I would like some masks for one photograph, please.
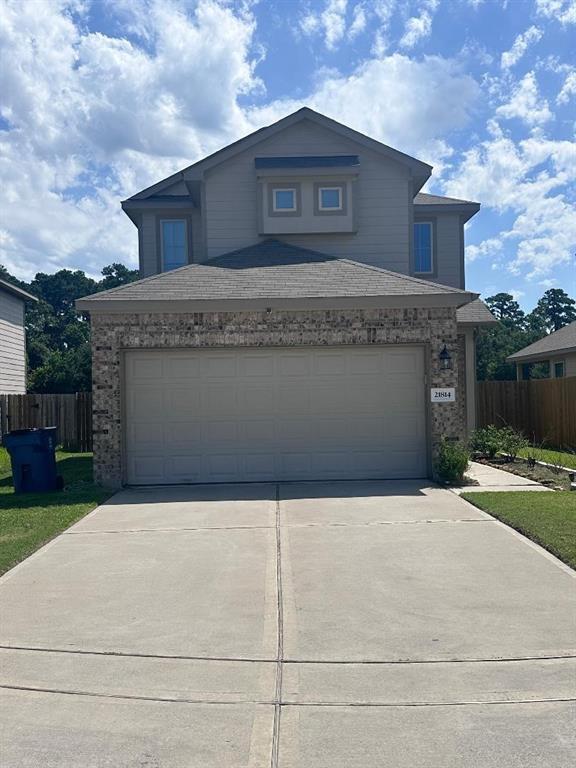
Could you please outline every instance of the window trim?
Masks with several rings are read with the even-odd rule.
[[[339,181],[329,182],[326,180],[318,182],[314,182],[313,188],[314,198],[314,216],[348,216],[348,196],[349,182],[345,181]],[[340,189],[340,202],[341,204],[339,208],[320,208],[321,196],[321,189]]]
[[[326,185],[324,186],[319,186],[317,192],[318,196],[317,200],[318,210],[324,213],[324,212],[343,211],[343,189],[342,185],[334,185],[330,186]],[[339,206],[323,206],[322,201],[322,193],[325,191],[334,191],[338,192]]]
[[[159,219],[160,258],[161,266],[161,272],[171,271],[187,265],[190,263],[189,247],[189,232],[188,219],[185,217],[163,217]],[[173,267],[167,270],[165,265],[164,248],[164,238],[163,225],[166,223],[175,223],[181,221],[184,225],[184,231],[185,239],[184,248],[185,260],[183,264],[178,267]]]
[[[272,191],[272,209],[274,213],[296,213],[298,205],[297,196],[297,192],[296,188],[292,187],[274,187]],[[293,206],[288,208],[286,207],[277,207],[276,202],[276,195],[280,192],[291,192],[293,196]]]
[[[551,373],[553,373],[553,379],[560,378],[566,378],[566,370],[565,359],[561,358],[559,359],[553,359],[551,362]],[[556,375],[556,366],[561,364],[562,368],[562,374],[559,376]]]
[[[430,220],[413,220],[413,252],[414,274],[417,275],[435,275],[435,230],[434,221]],[[416,246],[415,229],[417,225],[421,225],[426,223],[430,228],[430,245],[431,249],[430,260],[430,270],[421,271],[417,269]]]
[[[301,186],[300,182],[293,182],[284,180],[279,182],[268,182],[266,185],[266,202],[264,207],[265,215],[276,218],[289,217],[297,217],[301,216],[302,207],[301,198]],[[275,195],[276,191],[289,191],[293,191],[295,207],[294,209],[275,209]]]

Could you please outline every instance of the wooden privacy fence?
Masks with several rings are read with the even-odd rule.
[[[482,427],[492,424],[499,426],[509,425],[521,431],[531,440],[539,444],[546,443],[553,447],[576,449],[576,376],[567,378],[520,381],[485,381],[477,383],[477,426]]]
[[[24,428],[56,426],[58,430],[58,441],[65,449],[82,452],[92,451],[92,393],[77,393],[75,394],[54,394],[0,395],[0,437],[11,430]]]

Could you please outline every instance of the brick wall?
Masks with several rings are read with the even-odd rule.
[[[248,312],[176,314],[95,314],[92,318],[94,435],[94,470],[96,482],[115,487],[122,484],[121,354],[125,349],[287,346],[316,345],[347,345],[423,343],[427,345],[428,387],[457,387],[457,403],[429,404],[432,457],[442,436],[463,437],[465,433],[463,380],[459,359],[463,352],[457,338],[455,310],[450,308],[431,309],[396,309]],[[445,342],[454,358],[453,370],[441,371],[437,355]]]

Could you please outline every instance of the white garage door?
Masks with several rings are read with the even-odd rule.
[[[286,348],[206,350],[136,351],[126,352],[126,451],[128,483],[139,484],[342,478],[410,478],[426,476],[426,451],[423,348],[408,346],[362,347]]]

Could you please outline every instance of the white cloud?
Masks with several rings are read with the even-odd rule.
[[[0,261],[18,274],[73,265],[94,272],[114,259],[135,263],[137,246],[133,226],[120,209],[119,200],[183,166],[250,129],[237,98],[260,87],[251,50],[254,22],[249,13],[239,15],[212,0],[201,0],[190,17],[183,14],[178,3],[154,0],[145,5],[153,36],[142,48],[126,39],[87,32],[82,21],[75,25],[71,4],[63,0],[46,3],[25,3],[1,0],[0,44],[4,58],[19,65],[2,68],[0,86],[3,94],[1,114],[12,130],[0,132],[0,201],[8,237],[3,238]]]
[[[536,0],[536,9],[538,14],[544,17],[555,20],[564,25],[572,24],[576,24],[576,0]]]
[[[543,32],[537,26],[532,26],[523,33],[517,36],[510,50],[503,53],[501,57],[501,65],[504,69],[512,67],[522,58],[530,45],[537,42],[542,38]]]
[[[494,258],[497,254],[501,252],[503,245],[502,240],[498,238],[488,238],[478,245],[468,245],[466,248],[466,261],[470,263],[480,258],[480,259],[488,257]]]
[[[461,162],[453,169],[450,177],[442,185],[445,193],[457,197],[481,199],[484,205],[503,214],[512,213],[515,218],[511,227],[499,234],[467,248],[469,260],[496,256],[497,260],[504,254],[504,244],[515,249],[515,254],[506,264],[507,269],[516,274],[526,271],[529,278],[545,275],[561,265],[570,263],[576,239],[576,209],[568,194],[576,182],[576,146],[570,141],[553,141],[541,136],[533,136],[526,140],[515,142],[492,124],[492,137],[465,153]]]
[[[433,17],[440,0],[424,0],[422,6],[419,10],[417,15],[408,19],[406,23],[404,34],[400,40],[399,45],[403,48],[413,48],[417,43],[426,38],[431,34]]]
[[[561,105],[569,103],[570,99],[576,95],[576,69],[568,73],[560,91],[556,99],[557,104]]]
[[[326,0],[324,8],[320,13],[309,12],[304,15],[300,22],[300,27],[303,33],[309,36],[319,33],[323,34],[326,48],[331,51],[335,50],[344,37],[346,30],[346,22],[347,0]]]
[[[479,88],[475,80],[463,73],[455,62],[439,57],[425,57],[419,62],[399,53],[384,58],[369,60],[346,76],[328,75],[315,90],[300,100],[279,99],[264,107],[249,110],[247,114],[255,128],[269,123],[303,105],[307,105],[375,138],[436,165],[441,163],[452,151],[444,139],[447,134],[466,125],[479,97]]]
[[[367,15],[365,6],[361,3],[360,3],[354,7],[352,22],[348,31],[348,38],[353,39],[363,32],[365,30],[367,22]]]
[[[507,119],[517,118],[531,126],[543,124],[553,118],[547,100],[540,96],[534,72],[528,72],[513,91],[510,100],[496,109],[496,114]]]

